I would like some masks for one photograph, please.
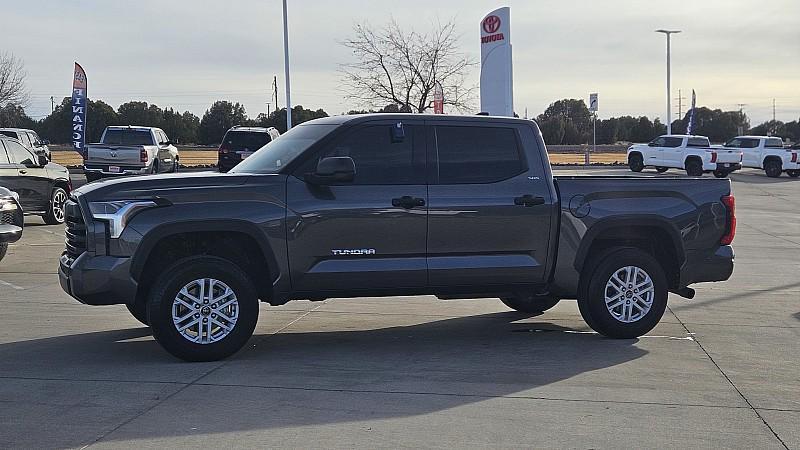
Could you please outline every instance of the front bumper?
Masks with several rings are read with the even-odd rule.
[[[723,281],[729,279],[733,272],[735,255],[732,247],[728,245],[718,247],[716,251],[712,254],[701,255],[699,254],[687,254],[687,262],[680,271],[680,287],[685,287],[693,283]]]
[[[88,252],[84,252],[73,261],[67,254],[61,255],[58,272],[60,284],[63,290],[81,303],[92,305],[132,304],[135,300],[138,284],[130,275],[131,259],[127,257],[95,256]]]

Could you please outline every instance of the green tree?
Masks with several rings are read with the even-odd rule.
[[[130,101],[119,106],[117,111],[119,120],[121,125],[128,125],[143,126],[163,128],[163,111],[157,105],[150,105],[146,102],[134,101]]]
[[[9,103],[4,106],[0,107],[0,127],[35,128],[36,122],[26,114],[23,107],[10,103]]]
[[[216,144],[220,143],[226,131],[230,128],[236,125],[244,125],[248,123],[246,112],[244,106],[237,102],[236,104],[226,101],[216,101],[205,113],[199,125],[198,132],[198,139],[200,144]]]
[[[543,120],[539,120],[538,122],[544,142],[549,145],[561,145],[564,139],[565,127],[565,122],[563,118],[555,117],[551,117]]]
[[[38,122],[35,128],[40,136],[55,143],[65,144],[70,142],[72,133],[72,118],[71,99],[66,96],[49,116]],[[119,118],[111,106],[99,100],[88,100],[87,105],[86,142],[98,142],[106,126],[119,124]]]
[[[272,112],[269,117],[262,113],[255,120],[249,121],[248,125],[264,127],[275,127],[281,133],[286,133],[286,109],[284,108]],[[321,109],[314,110],[306,109],[300,105],[298,105],[292,108],[292,124],[297,125],[307,121],[319,118],[328,117],[327,113]]]
[[[552,118],[562,119],[564,128],[563,144],[579,144],[588,143],[591,138],[591,132],[592,128],[591,119],[591,114],[583,100],[573,99],[563,99],[550,104],[546,110],[536,119],[540,124]]]

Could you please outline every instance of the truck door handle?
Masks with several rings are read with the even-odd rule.
[[[27,174],[27,171],[22,169],[21,169],[20,168],[19,173],[25,175],[23,174]]]
[[[408,196],[403,196],[401,197],[392,199],[392,205],[396,207],[401,207],[406,209],[410,209],[419,206],[425,206],[425,199]]]
[[[514,199],[514,204],[517,205],[529,207],[534,206],[541,205],[545,203],[545,199],[542,197],[535,197],[529,194],[521,196]]]

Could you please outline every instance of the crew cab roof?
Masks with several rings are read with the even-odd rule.
[[[105,128],[108,129],[124,129],[145,130],[160,130],[160,128],[156,127],[139,126],[125,125],[119,125],[117,126],[109,126]]]
[[[309,121],[302,124],[318,124],[339,125],[348,124],[352,125],[364,122],[376,120],[397,120],[401,121],[410,119],[432,121],[459,121],[481,123],[507,123],[511,122],[524,123],[531,123],[532,119],[524,119],[511,117],[476,115],[445,115],[423,114],[399,113],[370,113],[366,114],[361,114],[330,116]]]

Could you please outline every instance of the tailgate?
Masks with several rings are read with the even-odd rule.
[[[87,163],[94,164],[124,165],[128,166],[135,165],[143,165],[140,159],[143,146],[124,146],[102,145],[89,145],[87,148]]]
[[[717,163],[737,163],[741,162],[742,158],[742,151],[735,149],[715,148],[717,155]]]

